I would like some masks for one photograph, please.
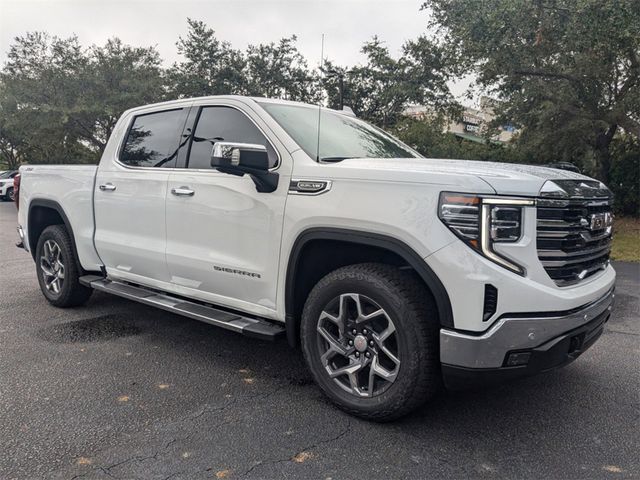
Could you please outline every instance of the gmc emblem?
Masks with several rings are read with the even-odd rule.
[[[603,213],[599,213],[591,215],[589,227],[591,231],[601,230],[611,226],[613,218],[611,212],[605,212]]]

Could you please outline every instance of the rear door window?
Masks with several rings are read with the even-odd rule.
[[[120,162],[128,166],[142,167],[169,168],[175,167],[178,150],[186,117],[187,109],[175,109],[136,116],[130,128],[124,145],[120,155]]]

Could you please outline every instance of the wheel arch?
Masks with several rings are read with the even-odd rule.
[[[34,260],[35,260],[37,243],[40,236],[47,227],[53,225],[64,225],[70,237],[73,249],[74,259],[79,268],[82,269],[78,256],[76,243],[72,226],[63,208],[58,202],[48,199],[32,199],[29,204],[27,220],[27,230],[29,249]]]
[[[390,236],[374,233],[348,229],[319,227],[306,230],[297,237],[290,252],[287,268],[285,284],[285,319],[288,343],[293,347],[298,346],[301,295],[305,299],[313,285],[304,285],[301,276],[302,264],[308,246],[315,242],[334,242],[372,249],[384,253],[389,261],[384,263],[391,263],[399,258],[416,272],[432,295],[438,310],[439,321],[442,326],[453,327],[453,316],[451,304],[447,291],[438,277],[420,255],[402,241]]]

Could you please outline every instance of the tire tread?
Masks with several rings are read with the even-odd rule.
[[[45,298],[54,306],[63,308],[79,306],[87,302],[93,292],[93,289],[80,284],[78,279],[81,275],[81,269],[77,263],[72,242],[70,237],[64,225],[50,225],[44,229],[39,238],[36,250],[36,266],[39,282]],[[61,248],[65,262],[65,275],[64,284],[61,295],[56,298],[51,298],[45,293],[45,289],[42,284],[41,275],[39,268],[39,257],[43,244],[48,238],[52,238]]]
[[[399,296],[406,312],[410,312],[411,316],[422,320],[414,322],[420,347],[416,355],[409,359],[414,363],[410,370],[419,372],[412,388],[407,390],[384,409],[373,411],[356,409],[332,397],[338,406],[346,412],[359,417],[380,422],[391,421],[406,415],[442,391],[442,381],[439,362],[439,335],[438,312],[431,294],[413,271],[402,270],[392,265],[373,263],[365,263],[342,267],[328,274],[312,289],[304,308],[303,318],[321,291],[333,282],[354,279],[371,282],[378,285],[383,291],[391,289]],[[303,348],[305,359],[310,365],[309,353]],[[317,383],[317,373],[311,368]]]

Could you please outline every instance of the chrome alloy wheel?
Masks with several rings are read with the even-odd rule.
[[[40,259],[40,268],[42,272],[45,285],[47,290],[57,295],[62,289],[65,276],[65,267],[62,261],[63,260],[60,247],[54,240],[47,240],[44,244],[43,249],[43,253]]]
[[[394,323],[384,309],[371,299],[363,295],[352,293],[345,293],[330,301],[321,312],[317,325],[318,339],[317,343],[322,364],[330,378],[345,391],[359,397],[371,397],[381,394],[393,384],[397,377],[400,365],[398,337]]]

